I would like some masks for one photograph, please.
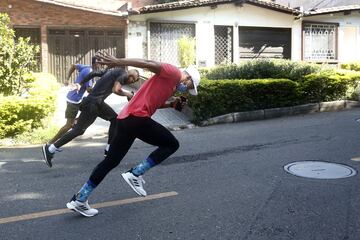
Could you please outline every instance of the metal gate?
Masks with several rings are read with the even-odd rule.
[[[233,27],[231,26],[214,26],[215,38],[215,64],[229,63],[233,62]]]
[[[170,63],[180,67],[178,48],[178,41],[182,36],[195,37],[195,24],[173,23],[153,23],[153,21],[150,25],[150,59],[153,60]]]
[[[91,64],[91,59],[95,54],[99,50],[108,52],[110,54],[117,57],[125,57],[124,31],[120,30],[102,31],[104,30],[64,29],[51,29],[48,31],[49,67],[49,72],[55,75],[60,83],[65,83],[68,71],[72,64],[80,63],[83,64]],[[71,81],[74,81],[74,76],[72,76]]]

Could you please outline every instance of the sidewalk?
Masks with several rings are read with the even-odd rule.
[[[186,115],[173,109],[167,108],[169,109],[160,109],[156,111],[152,118],[170,130],[178,130],[186,128],[191,128],[195,126],[191,123]],[[107,137],[107,131],[110,123],[100,118],[96,118],[98,119],[87,129],[85,133],[81,138],[85,139],[88,138],[96,138]],[[66,121],[64,114],[65,114],[66,104],[66,95],[68,91],[68,87],[61,87],[58,93],[57,106],[53,121],[57,123],[60,128]],[[108,103],[118,114],[128,101],[126,97],[122,97],[112,94],[104,102]],[[123,87],[127,90],[131,90],[125,87]]]

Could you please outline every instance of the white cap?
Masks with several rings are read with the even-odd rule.
[[[188,90],[191,95],[196,95],[198,94],[197,89],[198,84],[199,86],[200,80],[200,74],[198,70],[194,65],[190,65],[184,70],[191,76],[194,87],[194,89],[190,89]]]

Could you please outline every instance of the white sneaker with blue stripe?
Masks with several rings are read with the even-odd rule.
[[[88,201],[84,202],[81,202],[77,200],[75,194],[74,196],[71,200],[71,201],[66,204],[67,208],[73,211],[75,211],[87,217],[92,217],[98,214],[98,210],[90,207],[90,206],[88,203]]]
[[[134,175],[134,174],[129,171],[121,174],[124,179],[135,192],[139,195],[145,197],[147,194],[143,187],[143,183],[145,183],[144,178],[143,180],[142,176],[138,176],[138,177]]]

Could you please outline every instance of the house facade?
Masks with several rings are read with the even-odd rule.
[[[360,5],[350,5],[348,6],[342,6],[312,10],[304,12],[302,17],[302,60],[308,61],[338,63],[356,61],[360,60]]]
[[[196,64],[200,66],[209,67],[226,62],[238,63],[246,59],[263,58],[277,58],[335,64],[351,61],[359,60],[360,42],[359,34],[360,24],[360,5],[315,9],[307,11],[301,8],[294,8],[278,4],[274,1],[245,0],[241,1],[221,0],[204,0],[200,1],[185,1],[147,6],[140,8],[140,15],[129,15],[128,35],[129,45],[127,56],[147,58],[155,60],[170,62],[179,65],[177,49],[177,40],[184,35],[196,38]]]
[[[0,3],[0,12],[8,13],[17,36],[30,36],[33,43],[40,45],[41,51],[38,57],[40,63],[39,70],[52,73],[63,83],[70,64],[77,63],[89,64],[92,56],[99,50],[104,50],[117,57],[132,57],[150,59],[171,63],[179,66],[178,40],[183,36],[194,37],[196,41],[196,64],[201,67],[209,67],[223,63],[239,63],[248,59],[263,58],[276,58],[336,64],[360,59],[360,5],[345,5],[352,0],[342,0],[339,6],[332,3],[331,7],[321,6],[313,1],[305,0],[290,1],[286,0],[192,0],[156,4],[156,0],[135,0],[129,1],[109,0],[3,0]]]
[[[64,82],[68,70],[71,64],[78,63],[89,64],[96,51],[103,49],[118,57],[125,57],[126,53],[127,17],[126,9],[127,5],[126,1],[105,0],[99,1],[90,1],[79,0],[74,4],[75,1],[65,0],[60,1],[46,0],[2,0],[0,3],[0,12],[7,13],[10,17],[11,23],[17,36],[30,37],[32,43],[40,45],[41,51],[38,57],[40,65],[39,70],[52,73],[57,77],[60,82]],[[87,2],[93,2],[92,6]]]
[[[301,23],[294,20],[294,10],[277,4],[260,1],[244,1],[240,4],[233,1],[203,1],[204,4],[194,1],[187,4],[173,3],[149,6],[140,9],[141,15],[133,15],[129,17],[128,35],[129,49],[128,56],[148,58],[161,61],[171,62],[178,65],[177,40],[184,35],[196,38],[196,64],[206,67],[226,62],[238,63],[243,60],[261,57],[296,59],[301,57],[293,46],[301,45],[301,40],[294,34],[293,29],[301,29]]]

